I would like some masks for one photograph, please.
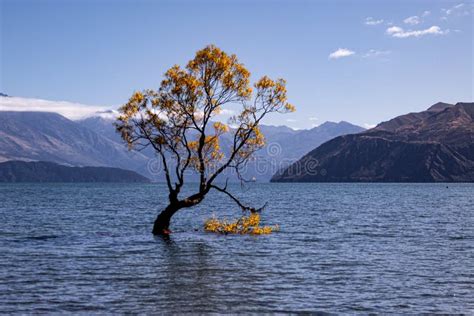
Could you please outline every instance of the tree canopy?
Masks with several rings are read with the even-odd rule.
[[[294,111],[295,107],[287,101],[286,81],[282,79],[273,80],[266,76],[262,77],[251,88],[250,81],[250,73],[235,55],[230,55],[213,45],[209,45],[196,53],[195,57],[183,68],[177,65],[173,66],[166,72],[158,90],[147,90],[135,92],[126,104],[120,108],[120,115],[116,124],[117,129],[130,148],[139,148],[152,147],[160,159],[169,193],[170,218],[177,210],[199,204],[210,190],[214,189],[229,196],[244,210],[256,210],[243,204],[223,186],[216,185],[215,180],[227,169],[233,169],[239,177],[241,169],[257,150],[264,146],[265,140],[258,126],[267,114],[276,112],[283,113]],[[179,193],[186,182],[187,170],[192,170],[198,174],[199,182],[195,194],[182,198]],[[224,105],[238,105],[241,110],[226,123],[216,120],[216,115],[222,112]],[[230,148],[225,150],[220,146],[220,137],[225,134],[230,134],[232,141]],[[164,218],[164,224],[157,229],[168,229],[169,219]]]

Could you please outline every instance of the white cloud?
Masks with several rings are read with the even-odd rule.
[[[286,121],[291,123],[296,122],[298,121],[294,119],[286,119]]]
[[[403,32],[403,29],[399,27],[395,26],[390,26],[392,27],[389,27],[386,31],[387,34],[391,35],[396,33]]]
[[[311,121],[317,121],[318,119],[319,118],[312,116],[314,117],[311,117],[307,118]]]
[[[101,117],[107,119],[114,119],[118,116],[118,112],[111,107],[99,106],[93,106],[64,101],[52,101],[40,99],[13,97],[0,97],[0,111],[16,111],[53,112],[62,115],[72,120],[78,120],[93,116]],[[220,113],[216,116],[216,120],[223,121],[227,120],[229,116],[235,115],[235,111],[228,109],[222,109]]]
[[[115,110],[107,110],[103,111],[98,111],[93,114],[93,116],[97,116],[106,119],[115,119],[119,116],[119,112]]]
[[[231,116],[235,114],[235,111],[228,109],[221,109],[218,115],[225,116]]]
[[[386,56],[392,53],[388,50],[382,51],[384,50],[380,50],[370,49],[367,53],[362,56],[365,58],[372,58]]]
[[[355,52],[345,48],[339,48],[339,49],[333,52],[329,55],[329,59],[337,59],[345,57],[348,57],[355,54]]]
[[[364,123],[363,126],[364,124],[364,128],[369,129],[373,128],[377,125],[376,124]]]
[[[422,17],[425,17],[430,15],[431,13],[431,11],[425,11],[422,13]]]
[[[382,19],[377,19],[379,20],[372,18],[374,17],[368,17],[366,18],[364,23],[367,25],[373,26],[376,25],[383,23],[385,21]]]
[[[113,112],[109,112],[110,108],[101,106],[91,106],[78,103],[63,101],[51,101],[39,99],[14,97],[0,97],[0,111],[28,111],[51,112],[58,113],[70,119],[79,119],[91,116],[110,114]]]
[[[427,35],[444,35],[450,32],[448,31],[450,30],[443,30],[439,27],[437,26],[432,26],[429,28],[421,30],[410,30],[406,31],[401,28],[401,27],[394,26],[387,29],[385,32],[393,37],[399,38],[418,37],[419,37]]]
[[[407,18],[403,21],[405,24],[416,25],[418,24],[421,23],[421,19],[417,16],[412,16]]]

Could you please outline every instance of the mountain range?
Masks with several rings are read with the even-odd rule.
[[[150,170],[149,165],[154,156],[153,150],[130,151],[116,132],[113,123],[114,113],[99,113],[94,116],[74,121],[56,113],[46,112],[30,112],[0,111],[0,162],[9,161],[48,161],[67,166],[87,166],[110,167],[132,170],[155,181],[163,181],[161,174]],[[319,126],[308,130],[294,130],[285,126],[274,126],[262,125],[261,129],[266,138],[267,146],[256,153],[256,160],[249,163],[243,175],[247,178],[255,177],[258,181],[268,181],[281,165],[282,160],[288,163],[295,161],[312,149],[332,138],[341,135],[363,131],[364,129],[346,122],[326,122]],[[231,141],[230,134],[222,137],[222,147],[230,146]],[[237,178],[233,175],[229,175],[233,180]]]
[[[381,123],[374,128],[358,134],[339,136],[321,145],[284,170],[275,174],[271,181],[276,182],[470,182],[474,181],[474,103],[459,103],[455,104],[437,103],[423,112],[406,114],[385,122]]]
[[[357,133],[365,130],[364,128],[342,121],[337,123],[333,122],[326,122],[314,128],[305,130],[295,130],[285,126],[281,126],[261,125],[261,131],[265,137],[266,143],[265,147],[256,152],[254,160],[248,163],[244,169],[243,176],[248,179],[255,178],[260,181],[268,181],[281,165],[286,165],[297,160],[310,150],[335,137],[346,134]],[[120,136],[115,131],[113,124],[113,119],[95,116],[78,121],[79,124],[115,142],[122,143]],[[221,138],[221,147],[225,150],[231,146],[232,140],[231,134],[224,134]],[[153,157],[153,152],[145,150],[141,153],[151,158]],[[232,178],[232,175],[226,175]]]
[[[243,173],[245,179],[255,178],[259,181],[290,182],[351,182],[358,181],[403,182],[474,181],[474,145],[473,103],[459,103],[455,104],[437,103],[425,111],[403,115],[382,123],[369,130],[343,121],[337,123],[327,122],[309,130],[295,130],[285,126],[274,126],[262,125],[261,129],[266,139],[266,146],[255,154],[256,158],[248,163]],[[11,161],[47,161],[65,166],[76,167],[88,166],[121,168],[135,171],[155,181],[162,181],[161,174],[150,170],[150,161],[155,157],[152,150],[129,151],[113,127],[115,111],[101,112],[91,117],[74,121],[56,113],[46,112],[30,112],[0,111],[0,162]],[[221,146],[225,152],[231,143],[230,134],[221,137]],[[235,175],[228,174],[232,179],[236,179]]]

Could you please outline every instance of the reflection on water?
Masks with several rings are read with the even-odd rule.
[[[204,233],[201,225],[213,213],[230,217],[239,215],[231,201],[210,196],[200,207],[178,213],[173,223],[174,234],[168,239],[151,236],[150,231],[154,216],[165,200],[165,187],[160,185],[62,184],[18,184],[0,186],[0,312],[36,313],[65,312],[266,312],[289,311],[365,313],[372,312],[416,313],[421,312],[472,313],[474,309],[474,225],[472,184],[441,185],[435,184],[256,184],[240,196],[248,201],[259,204],[263,201],[270,201],[269,208],[261,215],[264,224],[280,224],[282,231],[266,236],[222,236]]]

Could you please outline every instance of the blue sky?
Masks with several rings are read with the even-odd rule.
[[[327,120],[336,121],[345,120],[361,125],[370,125],[407,112],[420,111],[436,102],[473,101],[473,1],[244,1],[85,1],[1,0],[1,66],[0,91],[13,96],[71,102],[96,106],[115,107],[125,102],[134,90],[158,87],[162,74],[174,64],[183,64],[194,56],[195,51],[211,43],[237,55],[252,73],[253,81],[264,75],[287,78],[290,101],[297,106],[297,113],[270,117],[265,123],[288,125],[295,128],[307,128]]]

